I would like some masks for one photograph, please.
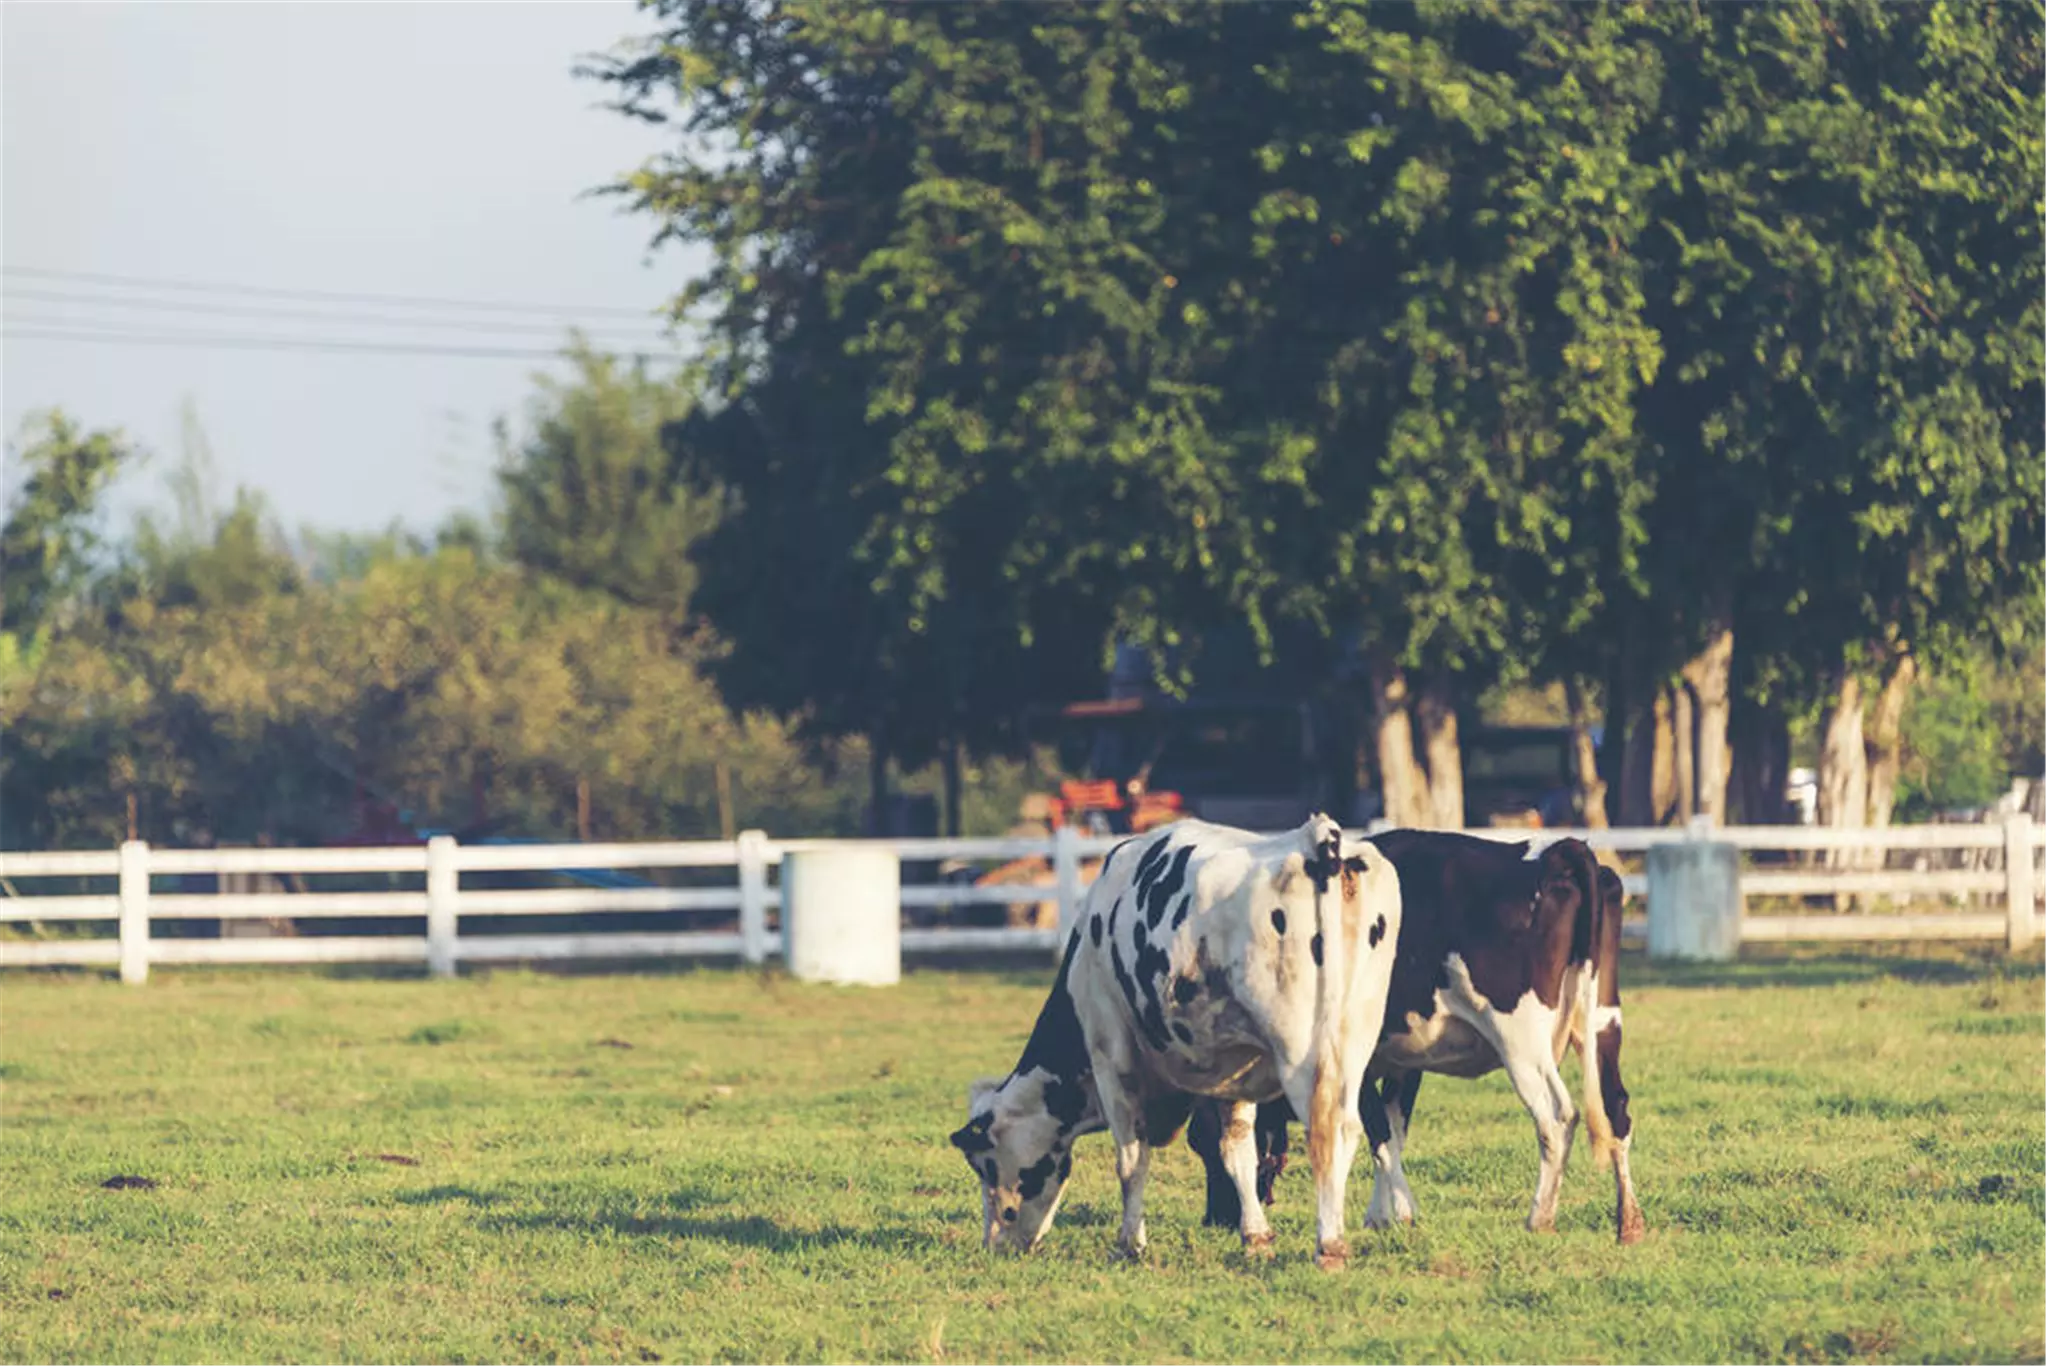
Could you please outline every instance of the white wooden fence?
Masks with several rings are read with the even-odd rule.
[[[152,964],[422,963],[435,975],[451,975],[460,963],[726,957],[757,965],[779,952],[774,871],[786,853],[834,841],[779,841],[749,830],[730,841],[536,845],[461,845],[446,836],[406,848],[158,849],[136,841],[105,851],[0,853],[0,967],[117,966],[124,982],[142,983]],[[1792,826],[1470,831],[1483,837],[1544,843],[1573,834],[1624,857],[1663,843],[1707,838],[1732,844],[1748,855],[1741,873],[1742,941],[2002,940],[2015,951],[2046,935],[2038,901],[2046,886],[2037,862],[2046,832],[2019,813],[1996,823],[1845,830]],[[905,861],[1046,859],[1050,877],[1038,885],[905,884],[900,893],[905,910],[1056,902],[1061,926],[1070,922],[1085,883],[1083,861],[1102,855],[1122,838],[1082,836],[1068,827],[1049,838],[920,838],[877,841]],[[529,934],[461,932],[463,918],[634,912],[722,912],[736,928]],[[153,921],[424,917],[424,933],[195,938],[152,935]],[[465,873],[716,869],[717,886],[463,887]],[[904,952],[1056,951],[1063,939],[1057,929],[933,925],[903,929]],[[248,875],[378,875],[419,885],[367,890],[194,893],[153,889],[152,880],[194,874],[253,881]],[[1814,896],[1903,902],[1912,907],[1838,913],[1776,912],[1767,899]],[[23,886],[56,879],[101,884],[77,890],[23,894]],[[1645,892],[1645,875],[1631,871],[1622,879],[1632,897]],[[89,936],[114,921],[115,935]]]

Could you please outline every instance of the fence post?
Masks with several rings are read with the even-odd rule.
[[[769,949],[766,918],[768,900],[767,891],[767,834],[757,829],[739,831],[735,841],[739,898],[739,923],[742,961],[750,966],[765,963]]]
[[[458,906],[459,870],[456,860],[457,842],[453,836],[440,835],[429,838],[427,848],[427,961],[429,974],[434,977],[453,977],[456,971],[456,942],[458,931]]]
[[[1078,849],[1079,831],[1069,824],[1060,826],[1053,834],[1052,855],[1058,910],[1058,933],[1053,955],[1062,955],[1071,926],[1077,919],[1082,891],[1079,879],[1080,863]]]
[[[132,840],[123,843],[119,850],[118,897],[119,907],[119,974],[124,985],[146,984],[149,970],[149,945],[150,935],[148,843]]]
[[[2007,815],[2004,820],[2006,872],[2007,915],[2007,949],[2014,953],[2030,949],[2034,939],[2034,913],[2035,881],[2033,863],[2033,828],[2028,812],[2018,811]]]

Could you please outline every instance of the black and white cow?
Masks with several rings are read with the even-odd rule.
[[[1364,1130],[1353,1102],[1380,1032],[1402,912],[1398,884],[1390,863],[1366,842],[1345,842],[1338,824],[1318,815],[1297,830],[1270,838],[1191,820],[1118,845],[1086,895],[1052,991],[1016,1066],[1005,1079],[975,1082],[969,1097],[969,1121],[951,1136],[982,1182],[985,1245],[1028,1250],[1045,1236],[1070,1174],[1074,1139],[1105,1127],[1112,1133],[1123,1196],[1120,1248],[1135,1257],[1145,1245],[1142,1197],[1152,1148],[1172,1141],[1198,1097],[1213,1097],[1221,1109],[1216,1158],[1239,1191],[1238,1222],[1246,1248],[1268,1253],[1273,1238],[1255,1189],[1254,1105],[1282,1098],[1305,1116],[1317,1197],[1317,1261],[1327,1269],[1343,1264],[1344,1186]]]
[[[1578,1115],[1559,1067],[1565,1048],[1574,1044],[1584,1064],[1583,1111],[1597,1163],[1615,1172],[1617,1239],[1636,1243],[1646,1230],[1630,1175],[1631,1122],[1619,1068],[1621,1012],[1617,975],[1623,892],[1617,875],[1599,865],[1583,841],[1567,838],[1539,850],[1455,833],[1399,830],[1372,840],[1398,871],[1404,909],[1384,1028],[1358,1102],[1374,1150],[1374,1187],[1364,1223],[1375,1228],[1414,1219],[1415,1205],[1402,1168],[1402,1153],[1423,1072],[1471,1078],[1503,1067],[1535,1124],[1541,1162],[1527,1227],[1553,1230],[1561,1179]],[[1208,1167],[1208,1224],[1237,1223],[1239,1194],[1223,1177],[1219,1133],[1230,1117],[1197,1108],[1187,1139]],[[1287,1108],[1275,1102],[1256,1115],[1260,1197],[1267,1200],[1285,1159]]]

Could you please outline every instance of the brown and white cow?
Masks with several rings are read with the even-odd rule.
[[[1402,1168],[1403,1149],[1423,1072],[1471,1078],[1503,1067],[1535,1125],[1541,1161],[1527,1227],[1553,1230],[1560,1183],[1578,1116],[1559,1066],[1566,1047],[1576,1045],[1584,1066],[1583,1111],[1598,1163],[1615,1172],[1617,1237],[1624,1244],[1640,1240],[1645,1228],[1630,1174],[1631,1122],[1619,1068],[1621,1012],[1617,973],[1623,894],[1619,879],[1578,839],[1563,839],[1539,849],[1454,833],[1398,830],[1373,838],[1399,874],[1404,911],[1384,1028],[1358,1102],[1373,1148],[1375,1178],[1365,1223],[1375,1227],[1413,1220],[1416,1208]],[[1196,1110],[1188,1141],[1208,1166],[1208,1223],[1238,1223],[1237,1192],[1221,1178],[1217,1135],[1224,1118],[1211,1110]],[[1288,1110],[1274,1103],[1256,1116],[1260,1197],[1269,1201],[1272,1182],[1284,1165]]]
[[[1247,1249],[1268,1252],[1273,1237],[1256,1193],[1255,1104],[1282,1099],[1305,1116],[1317,1197],[1317,1261],[1335,1267],[1347,1256],[1343,1220],[1346,1177],[1364,1132],[1353,1101],[1379,1036],[1402,913],[1397,878],[1386,858],[1364,841],[1346,842],[1337,823],[1318,815],[1294,832],[1268,837],[1195,821],[1177,823],[1118,846],[1087,893],[1052,990],[1018,1062],[1007,1077],[973,1084],[968,1122],[950,1136],[981,1180],[986,1245],[1028,1250],[1048,1231],[1070,1173],[1074,1139],[1105,1127],[1112,1133],[1123,1197],[1120,1249],[1138,1256],[1146,1243],[1142,1201],[1151,1149],[1171,1141],[1198,1097],[1212,1098],[1221,1108],[1215,1159],[1239,1192],[1237,1221]]]

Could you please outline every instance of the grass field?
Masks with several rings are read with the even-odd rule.
[[[1391,1235],[1358,1230],[1369,1168],[1352,1185],[1353,1262],[1340,1276],[1314,1270],[1305,1158],[1281,1181],[1276,1262],[1247,1263],[1231,1234],[1199,1228],[1200,1167],[1181,1144],[1153,1166],[1148,1264],[1110,1261],[1118,1201],[1105,1138],[1083,1140],[1065,1210],[1040,1254],[1020,1260],[980,1252],[973,1178],[947,1142],[972,1076],[1007,1070],[1040,1002],[1050,971],[917,972],[892,991],[837,990],[729,970],[573,978],[510,972],[449,982],[236,971],[160,973],[142,991],[79,975],[0,978],[0,1360],[28,1360],[1732,1360],[2040,1360],[2042,1293],[2042,1008],[2039,966],[1929,951],[1918,956],[1776,957],[1682,975],[1628,962],[1626,1069],[1637,1121],[1634,1168],[1651,1233],[1632,1250],[1612,1242],[1609,1182],[1579,1145],[1556,1236],[1520,1230],[1535,1168],[1531,1128],[1501,1079],[1426,1084],[1408,1163],[1423,1222]]]

